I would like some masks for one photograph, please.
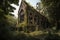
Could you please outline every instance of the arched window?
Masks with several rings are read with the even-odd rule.
[[[22,10],[21,9],[20,15],[24,15],[24,11]]]
[[[23,22],[24,20],[24,12],[25,11],[21,10],[20,15],[20,22]]]

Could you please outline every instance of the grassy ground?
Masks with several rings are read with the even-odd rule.
[[[11,37],[12,39],[10,40],[14,39],[12,40],[60,40],[60,37],[57,33],[51,34],[46,31],[45,32],[43,31],[35,31],[30,33],[26,33],[22,31],[21,32],[17,31],[15,31],[14,33],[13,31],[13,36]]]

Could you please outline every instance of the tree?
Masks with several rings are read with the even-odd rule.
[[[18,5],[18,1],[20,0],[0,0],[0,32],[1,40],[3,39],[6,40],[4,39],[8,40],[5,38],[7,38],[9,34],[7,33],[9,32],[8,29],[7,29],[9,24],[13,24],[12,23],[8,22],[12,20],[7,20],[8,18],[6,16],[12,13],[9,12],[14,12],[12,11],[16,9],[10,5],[13,4],[14,4]]]
[[[60,13],[59,15],[60,11],[60,0],[41,0],[42,5],[44,14],[48,14],[47,18],[50,20],[51,24],[52,24],[58,28],[56,29],[60,29],[59,25],[60,27]]]
[[[12,10],[16,9],[9,4],[17,4],[18,6],[18,1],[20,0],[0,0],[0,23],[3,22],[4,19],[6,19],[5,15],[11,14],[9,13],[14,11]]]

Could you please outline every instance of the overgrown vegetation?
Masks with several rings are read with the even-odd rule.
[[[48,15],[47,17],[50,22],[53,28],[55,26],[57,30],[60,29],[60,24],[59,26],[60,22],[59,23],[60,19],[60,13],[59,15],[60,11],[60,0],[41,0],[42,8],[44,11],[43,11],[45,15],[49,14]]]
[[[10,5],[10,4],[15,3],[13,4],[18,4],[18,1],[20,0],[0,0],[0,37],[1,39],[0,40],[7,40],[11,38],[9,37],[13,37],[11,36],[13,35],[9,36],[11,31],[12,31],[11,27],[13,26],[14,28],[16,26],[16,22],[11,13],[9,12],[13,12],[15,8]]]
[[[0,40],[60,40],[60,13],[59,15],[60,11],[60,0],[41,0],[41,2],[43,6],[42,7],[44,11],[42,11],[46,14],[48,14],[47,19],[48,17],[48,19],[51,24],[52,28],[50,29],[45,30],[41,31],[35,31],[30,33],[26,33],[22,31],[17,31],[16,27],[17,20],[18,19],[13,18],[15,17],[11,15],[13,14],[9,13],[14,11],[12,10],[16,9],[9,4],[15,3],[13,4],[18,4],[18,0],[0,0]],[[21,23],[23,24],[17,25],[18,26],[24,26],[22,27],[26,26],[26,23]],[[58,29],[59,29],[59,30],[58,31]],[[56,33],[56,31],[57,31],[57,32]]]

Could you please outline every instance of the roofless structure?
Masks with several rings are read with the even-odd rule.
[[[35,31],[39,31],[40,30],[48,27],[48,20],[46,19],[47,18],[42,15],[35,9],[26,2],[27,1],[22,0],[18,13],[18,24],[20,25],[19,28],[20,31],[31,32]]]

